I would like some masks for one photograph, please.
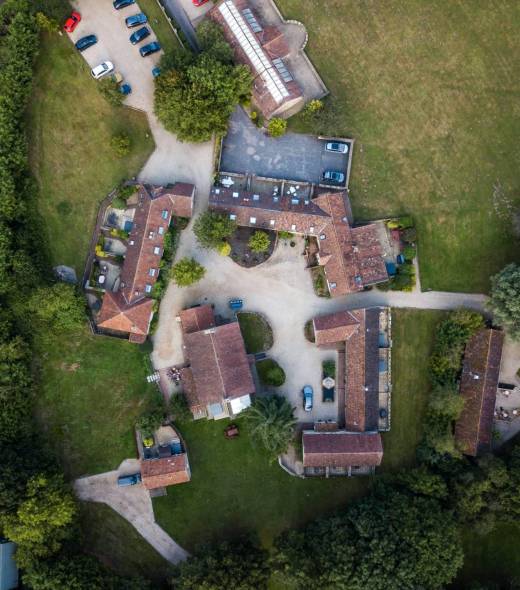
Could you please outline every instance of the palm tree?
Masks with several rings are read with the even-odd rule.
[[[294,409],[283,396],[275,395],[268,395],[270,396],[256,398],[250,408],[248,408],[244,415],[250,427],[252,437],[262,444],[273,458],[287,451],[287,449],[293,437],[296,420],[293,414]]]

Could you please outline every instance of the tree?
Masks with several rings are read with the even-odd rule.
[[[146,438],[152,436],[155,431],[161,426],[164,421],[164,411],[160,406],[152,410],[143,414],[137,419],[136,423],[136,427],[140,430],[143,437]]]
[[[248,242],[249,248],[254,252],[259,253],[268,251],[270,244],[270,239],[269,235],[265,232],[260,230],[256,230],[251,236]]]
[[[286,378],[285,373],[279,365],[274,367],[270,368],[267,372],[265,381],[267,385],[270,385],[278,387],[284,384]]]
[[[463,552],[456,523],[451,512],[442,508],[441,504],[433,498],[412,496],[388,486],[380,485],[371,495],[350,506],[339,516],[316,521],[301,532],[293,531],[284,534],[275,541],[274,567],[289,582],[300,588],[331,588],[342,590],[370,588],[374,590],[401,590],[405,588],[421,588],[425,590],[436,590],[448,584],[455,576],[463,561]]]
[[[42,287],[36,290],[29,300],[27,306],[28,310],[33,314],[39,324],[51,331],[57,333],[78,329],[85,320],[85,306],[83,301],[78,295],[74,286],[64,283],[57,283],[49,287]]]
[[[286,451],[294,436],[294,428],[296,421],[293,413],[294,409],[288,402],[285,397],[277,395],[272,395],[264,397],[256,397],[252,405],[245,411],[244,417],[249,425],[252,438],[255,439],[266,448],[272,458],[275,458]]]
[[[179,393],[172,395],[169,401],[169,412],[173,415],[175,420],[184,422],[192,420],[193,416],[190,410],[186,397],[183,393]]]
[[[171,269],[171,277],[179,287],[184,287],[189,286],[201,280],[205,274],[205,268],[193,258],[189,258],[185,257],[177,262]]]
[[[6,537],[17,544],[16,560],[19,567],[28,568],[35,560],[47,557],[59,551],[62,543],[71,533],[70,526],[76,513],[76,506],[72,495],[65,486],[61,476],[53,475],[39,474],[30,478],[27,483],[24,497],[15,513],[0,515],[0,523]]]
[[[220,62],[231,64],[233,60],[233,51],[231,47],[227,42],[219,25],[212,21],[208,20],[204,20],[197,28],[197,37],[201,51],[205,52],[211,55]]]
[[[200,142],[209,141],[214,134],[225,134],[228,121],[237,104],[247,99],[250,95],[252,77],[248,68],[242,65],[234,66],[220,61],[222,51],[218,50],[215,55],[206,50],[192,59],[189,63],[177,65],[177,69],[165,69],[155,82],[155,113],[166,129],[174,133],[181,141]]]
[[[232,588],[238,590],[266,590],[270,574],[266,552],[248,539],[244,539],[234,542],[224,542],[217,546],[209,547],[203,547],[198,554],[181,563],[176,569],[172,580],[175,590],[221,590],[225,588]]]
[[[111,105],[116,106],[121,106],[125,97],[120,90],[117,82],[110,77],[97,81],[97,87],[99,92]]]
[[[513,262],[505,267],[496,275],[491,278],[491,294],[489,302],[489,307],[493,313],[495,322],[506,329],[508,334],[516,340],[520,339],[520,266]]]
[[[268,133],[271,137],[278,137],[282,136],[286,133],[287,127],[287,121],[283,119],[279,118],[274,118],[269,121],[267,128]]]
[[[195,222],[193,230],[201,247],[220,250],[223,241],[232,236],[236,230],[236,225],[235,221],[231,220],[228,215],[217,213],[211,211],[207,211],[199,216]]]

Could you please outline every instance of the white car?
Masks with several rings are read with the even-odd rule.
[[[339,142],[328,142],[326,145],[326,151],[336,152],[344,154],[348,153],[349,146],[345,143]]]
[[[93,78],[97,80],[110,73],[114,71],[114,65],[109,61],[105,61],[107,62],[103,62],[91,70],[91,74]]]

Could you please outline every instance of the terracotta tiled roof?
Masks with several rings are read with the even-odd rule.
[[[315,341],[318,346],[335,344],[346,341],[359,329],[359,321],[354,315],[347,311],[341,311],[329,315],[317,317],[313,321],[315,336]]]
[[[294,199],[288,196],[274,196],[265,194],[259,194],[246,191],[238,191],[221,187],[213,187],[210,194],[209,204],[212,209],[235,215],[237,225],[262,228],[277,231],[285,231],[313,235],[318,235],[320,231],[329,221],[329,216],[310,199]]]
[[[464,453],[472,456],[476,456],[491,449],[492,435],[492,430],[503,343],[503,332],[490,329],[483,329],[474,335],[467,343],[464,355],[463,368],[459,390],[464,399],[464,408],[455,426],[455,439]]]
[[[190,474],[187,455],[184,453],[161,458],[144,460],[141,461],[141,475],[144,486],[148,489],[153,489],[186,482],[190,481]]]
[[[381,464],[383,454],[382,441],[379,433],[370,432],[354,433],[342,431],[326,432],[303,431],[303,461],[304,467],[343,467],[368,466],[377,466]]]
[[[179,315],[181,322],[183,333],[191,333],[215,327],[215,318],[212,306],[211,305],[204,305],[195,307],[181,311]]]
[[[193,403],[196,399],[199,405],[205,406],[211,403],[221,403],[226,399],[232,399],[254,393],[255,389],[240,328],[237,322],[197,332],[188,333],[184,335],[184,344],[186,352],[186,359],[190,366],[191,373],[188,377],[192,379],[190,397]]]
[[[274,115],[279,114],[298,103],[303,101],[303,94],[298,84],[293,80],[284,80],[272,61],[288,56],[289,49],[280,31],[275,26],[263,27],[261,31],[254,32],[252,28],[244,14],[244,9],[253,12],[247,0],[221,0],[209,13],[209,17],[221,25],[226,39],[233,49],[235,60],[248,66],[254,78],[252,93],[254,101],[264,116],[268,118]],[[254,14],[257,23],[261,24],[258,15]],[[256,58],[250,58],[256,54]]]
[[[114,293],[107,291],[104,295],[101,309],[97,317],[97,327],[102,329],[119,333],[126,333],[130,335],[130,339],[134,342],[144,342],[148,333],[149,325],[151,319],[154,300],[146,298],[128,305],[120,293]]]

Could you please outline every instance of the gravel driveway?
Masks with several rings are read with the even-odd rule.
[[[208,196],[213,163],[213,142],[198,144],[183,143],[179,141],[160,124],[153,113],[153,104],[154,84],[152,70],[159,60],[162,52],[143,58],[139,55],[138,46],[132,46],[128,39],[134,29],[126,29],[125,18],[140,11],[138,4],[118,11],[114,10],[111,0],[75,0],[74,7],[82,14],[82,20],[74,32],[70,36],[73,42],[86,35],[94,33],[98,36],[98,43],[81,54],[91,68],[106,60],[112,61],[116,69],[132,87],[132,93],[126,98],[125,105],[145,111],[157,147],[138,176],[141,181],[160,184],[177,181],[191,182],[196,185],[198,194],[204,200]],[[146,42],[157,39],[153,33]]]
[[[214,303],[218,314],[230,316],[227,303],[230,298],[239,297],[244,300],[246,311],[258,311],[265,315],[273,328],[274,344],[268,355],[280,363],[287,375],[286,383],[281,389],[295,407],[298,420],[309,422],[316,419],[331,419],[337,417],[337,405],[321,402],[321,361],[331,356],[331,351],[322,351],[305,339],[303,329],[306,321],[316,316],[343,309],[384,305],[433,309],[450,309],[463,306],[482,310],[486,297],[479,295],[429,292],[423,293],[381,292],[373,291],[332,299],[319,298],[315,296],[309,272],[305,268],[305,261],[302,255],[304,244],[302,239],[296,239],[297,245],[293,248],[286,242],[281,241],[270,259],[258,267],[247,269],[239,266],[230,259],[198,247],[190,226],[182,235],[178,256],[192,255],[206,267],[206,274],[203,280],[190,288],[180,288],[171,283],[161,304],[159,324],[154,340],[153,362],[157,369],[183,363],[181,330],[175,318],[180,310],[196,303]],[[313,412],[307,413],[302,410],[301,390],[304,384],[310,384],[316,392]]]

